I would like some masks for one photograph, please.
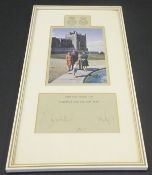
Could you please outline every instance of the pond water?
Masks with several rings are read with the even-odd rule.
[[[87,75],[84,80],[83,83],[107,83],[107,77],[106,70],[104,67],[103,69],[97,70]]]

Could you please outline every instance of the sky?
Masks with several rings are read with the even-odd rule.
[[[105,49],[105,44],[103,38],[103,29],[97,28],[53,28],[52,31],[52,37],[63,38],[65,38],[65,34],[66,34],[73,31],[77,31],[77,32],[82,34],[86,34],[87,46],[88,50],[91,51],[96,51],[100,52],[103,51],[104,53]]]

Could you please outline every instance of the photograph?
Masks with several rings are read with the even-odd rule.
[[[77,28],[53,27],[50,31],[50,51],[48,63],[48,73],[47,84],[53,83],[68,84],[77,83],[75,84],[84,83],[95,83],[106,84],[108,83],[107,66],[106,49],[104,31],[104,27]]]

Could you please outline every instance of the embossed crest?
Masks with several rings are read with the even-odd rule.
[[[91,26],[91,16],[81,15],[65,15],[64,24],[66,26],[79,26],[77,27],[82,26],[84,27]]]

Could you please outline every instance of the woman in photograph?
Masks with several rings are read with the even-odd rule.
[[[75,63],[78,59],[78,52],[75,50],[74,49],[71,53],[71,55],[73,59],[73,66]]]
[[[88,56],[84,51],[80,54],[79,54],[78,58],[79,56],[79,66],[81,70],[87,70],[88,62]]]
[[[86,52],[83,52],[83,57],[82,55],[83,59],[82,58],[83,62],[83,70],[87,70],[87,66],[89,66],[88,63],[88,56]]]
[[[69,71],[71,71],[72,70],[73,60],[71,55],[69,51],[66,55],[66,62],[68,70]]]

